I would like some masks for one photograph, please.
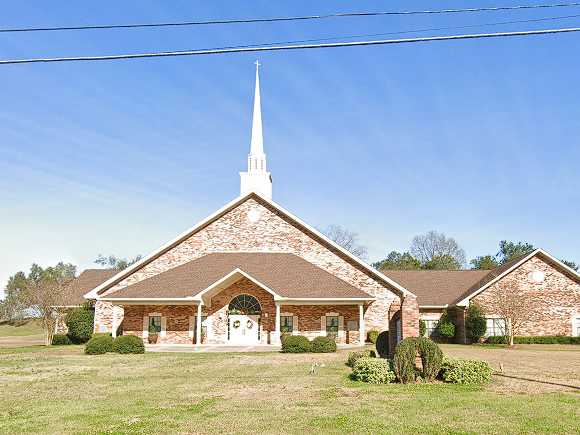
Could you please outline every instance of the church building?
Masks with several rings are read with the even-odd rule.
[[[150,334],[157,337],[156,345],[213,346],[235,346],[278,345],[282,334],[334,337],[339,344],[361,344],[368,330],[389,331],[391,346],[405,337],[419,335],[419,308],[415,295],[398,283],[376,270],[276,203],[272,199],[272,177],[269,171],[263,142],[259,74],[257,63],[251,141],[247,172],[240,172],[241,190],[239,196],[205,219],[126,269],[110,276],[83,297],[95,303],[94,331],[137,335],[147,342]]]

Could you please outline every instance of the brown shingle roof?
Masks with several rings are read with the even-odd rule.
[[[71,292],[70,305],[80,305],[87,301],[83,296],[87,293],[113,276],[120,271],[114,269],[89,269],[85,270],[71,282],[69,287]]]
[[[113,298],[177,298],[194,296],[229,274],[238,268],[269,288],[278,295],[289,298],[371,298],[368,294],[294,254],[284,253],[216,253],[206,255],[194,260],[119,290],[107,296]]]
[[[456,271],[442,270],[387,270],[382,272],[399,283],[417,296],[419,305],[444,305],[457,303],[494,279],[503,273],[530,254],[528,253],[517,257],[492,270],[460,270]]]
[[[486,275],[490,274],[490,270],[461,270],[457,271],[439,270],[388,270],[382,272],[400,284],[416,295],[419,305],[443,305],[455,303],[460,295],[484,278]]]

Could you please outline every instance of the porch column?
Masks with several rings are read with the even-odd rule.
[[[280,342],[281,335],[280,328],[280,315],[281,311],[279,302],[274,305],[276,306],[275,327],[275,334],[274,343],[279,344]]]
[[[117,328],[117,310],[116,312],[115,307],[113,304],[112,309],[112,331],[111,331],[113,339],[114,338],[116,338]]]
[[[359,307],[359,342],[360,346],[365,344],[366,336],[365,326],[364,315],[364,304],[360,304]]]
[[[202,303],[200,302],[197,306],[196,328],[196,345],[201,345],[201,339],[202,319]]]

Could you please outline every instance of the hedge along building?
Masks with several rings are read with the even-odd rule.
[[[427,335],[432,335],[442,313],[447,310],[450,318],[456,327],[455,341],[462,343],[469,342],[465,326],[467,310],[471,302],[479,305],[485,313],[487,324],[486,336],[505,336],[506,328],[505,320],[493,307],[497,306],[498,292],[514,291],[521,300],[521,309],[526,318],[517,334],[523,336],[580,336],[580,274],[543,250],[537,249],[532,252],[518,257],[493,270],[429,271],[383,271],[391,278],[411,291],[417,296],[420,310],[420,318],[425,322]]]
[[[95,331],[129,334],[147,338],[150,331],[158,332],[158,343],[231,345],[278,344],[282,333],[297,334],[308,336],[333,335],[339,343],[359,344],[369,329],[390,330],[390,343],[395,343],[404,337],[418,335],[419,313],[415,296],[401,285],[371,267],[271,200],[272,183],[263,146],[259,75],[257,63],[251,144],[247,171],[241,173],[241,195],[195,226],[125,270],[114,275],[85,295],[86,299],[95,300]]]

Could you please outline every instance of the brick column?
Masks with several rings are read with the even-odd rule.
[[[400,314],[401,302],[399,298],[396,298],[391,304],[388,311],[389,329],[389,356],[393,356],[394,352],[397,342],[397,320],[400,319]]]
[[[411,295],[408,295],[404,297],[401,311],[402,339],[409,337],[419,337],[419,309],[417,300],[415,296]]]

